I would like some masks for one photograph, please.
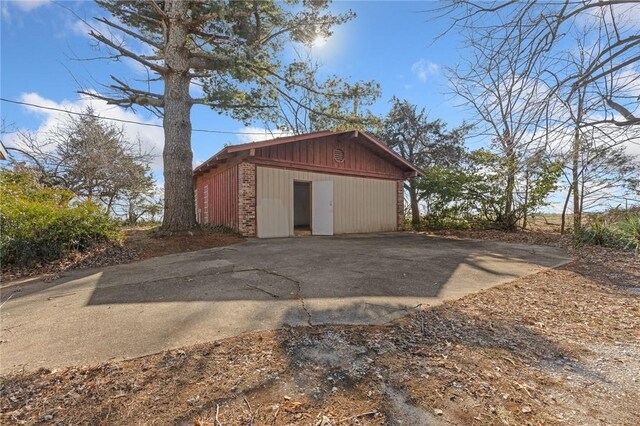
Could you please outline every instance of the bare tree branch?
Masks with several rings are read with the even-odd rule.
[[[100,33],[93,30],[88,34],[99,42],[104,44],[112,48],[117,51],[122,55],[130,58],[148,67],[161,75],[167,72],[169,70],[165,67],[157,64],[151,61],[146,59],[142,56],[133,52],[126,48],[121,44],[117,44],[112,40],[106,37]]]
[[[159,50],[163,49],[162,48],[161,44],[154,41],[149,38],[142,35],[123,26],[114,23],[104,18],[95,18],[97,21],[109,26],[122,32],[130,36],[151,46]]]

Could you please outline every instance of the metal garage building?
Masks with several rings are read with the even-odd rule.
[[[404,217],[403,180],[417,176],[419,170],[372,136],[360,131],[338,132],[324,131],[226,147],[194,170],[196,213],[198,223],[223,224],[246,236],[271,237],[283,237],[301,234],[326,235],[400,230]]]

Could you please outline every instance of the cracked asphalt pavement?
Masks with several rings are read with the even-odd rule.
[[[4,285],[1,295],[0,373],[91,364],[117,359],[127,359],[182,346],[220,339],[251,331],[301,325],[334,324],[380,324],[401,316],[412,310],[453,299],[564,263],[569,257],[559,248],[485,241],[444,239],[407,233],[389,233],[327,237],[309,237],[263,240],[253,239],[233,246],[165,256],[129,264],[97,269],[72,271],[51,282],[35,281]]]

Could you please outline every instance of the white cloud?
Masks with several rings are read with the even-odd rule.
[[[124,57],[120,60],[129,67],[128,68],[135,72],[137,74],[141,76],[145,76],[150,75],[151,77],[155,76],[155,72],[150,70],[146,66],[139,62],[135,60],[128,57]]]
[[[426,82],[429,76],[438,74],[440,70],[440,66],[436,64],[425,59],[420,59],[412,65],[411,70],[418,78],[421,82]]]
[[[77,20],[75,21],[69,21],[66,26],[70,30],[75,34],[83,36],[90,37],[89,34],[92,29],[93,23],[90,25],[87,21],[83,20]],[[95,25],[105,25],[99,22],[96,22]]]
[[[239,143],[244,143],[260,141],[272,139],[280,137],[293,135],[291,132],[287,132],[275,130],[271,130],[258,127],[246,126],[239,129],[238,132],[243,134],[236,135]]]
[[[11,20],[11,14],[8,7],[7,2],[4,2],[0,3],[0,8],[2,19],[6,22],[10,22]]]
[[[625,149],[628,155],[631,155],[637,158],[640,158],[640,140],[635,140],[637,141],[630,141],[625,144]]]
[[[124,44],[125,40],[123,36],[111,27],[101,22],[94,19],[78,19],[74,21],[67,21],[66,28],[75,34],[85,37],[94,42],[95,42],[95,39],[89,35],[93,31],[101,34],[108,38],[110,38],[114,40],[116,44]]]
[[[60,109],[71,112],[83,112],[88,107],[94,108],[95,114],[105,118],[133,121],[146,124],[162,124],[158,118],[145,119],[132,112],[113,105],[108,105],[105,101],[94,99],[84,94],[78,101],[70,101],[64,100],[60,102],[45,98],[37,93],[25,93],[20,96],[20,101],[52,108]],[[162,152],[164,145],[164,132],[162,127],[154,127],[137,124],[109,121],[123,127],[126,137],[132,140],[140,140],[143,150],[151,152],[155,157],[151,167],[156,170],[162,170]],[[68,120],[69,116],[66,112],[41,109],[30,106],[23,107],[42,119],[38,128],[33,130],[43,137],[58,126]],[[20,144],[17,133],[5,136],[5,143],[10,146],[19,146]]]
[[[27,12],[37,8],[44,5],[51,3],[51,0],[13,0],[12,3],[22,10]]]
[[[618,74],[617,72],[615,84],[621,92],[622,91],[636,99],[640,97],[640,71],[632,67],[627,67],[623,69],[622,68]]]
[[[586,26],[596,24],[603,22],[610,26],[614,20],[619,30],[636,29],[640,28],[640,4],[636,3],[622,3],[620,4],[614,4],[588,9],[577,16],[576,22],[582,26]]]

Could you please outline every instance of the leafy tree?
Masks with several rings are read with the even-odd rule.
[[[425,169],[425,176],[420,178],[417,183],[418,197],[427,204],[427,224],[437,227],[478,225],[504,228],[506,211],[507,197],[504,186],[504,173],[507,166],[500,155],[485,149],[465,153],[459,164],[448,167],[436,166]],[[554,190],[561,168],[560,163],[538,159],[530,170],[516,177],[518,183],[515,193],[516,203],[510,214],[517,221],[522,221],[525,227],[526,217],[545,204],[549,193]]]
[[[127,191],[123,197],[124,202],[124,208],[121,209],[123,215],[129,223],[134,224],[139,220],[146,216],[158,216],[162,211],[162,198],[158,198],[153,187],[143,192],[137,191]]]
[[[137,192],[129,192],[125,195],[123,209],[126,213],[126,222],[133,225],[143,218],[155,223],[157,217],[161,215],[162,211],[162,198],[157,195],[153,189],[143,193]]]
[[[547,204],[548,195],[556,189],[561,170],[561,164],[546,157],[544,149],[527,155],[523,166],[519,168],[514,177],[513,182],[505,181],[504,176],[513,170],[513,164],[501,154],[485,150],[477,150],[471,154],[470,159],[474,176],[473,181],[480,181],[474,193],[480,199],[481,211],[485,219],[493,222],[494,227],[510,231],[515,229],[519,222],[524,229],[527,225],[527,217],[539,208]],[[510,194],[509,185],[513,186]]]
[[[400,100],[394,96],[391,109],[383,121],[381,133],[382,139],[393,149],[406,159],[417,166],[427,170],[435,165],[446,167],[457,164],[464,154],[463,142],[471,127],[463,123],[460,127],[448,131],[446,123],[439,119],[430,120],[424,108],[418,110],[417,106],[405,100]],[[412,179],[404,186],[409,195],[413,225],[419,225],[420,221],[419,200],[416,180]]]
[[[142,151],[139,143],[128,141],[121,128],[103,121],[95,115],[92,109],[88,108],[81,117],[72,117],[46,135],[21,134],[20,148],[11,148],[21,153],[28,165],[39,171],[40,182],[50,186],[62,187],[72,192],[75,197],[103,204],[106,212],[116,213],[117,202],[126,196],[146,194],[153,188],[154,184],[149,165],[151,155]]]
[[[474,198],[468,192],[474,176],[461,166],[445,167],[437,165],[424,170],[424,175],[417,182],[417,189],[420,200],[426,204],[426,219],[429,227],[435,228],[461,225],[469,221],[474,210]],[[451,223],[451,220],[462,223]]]
[[[522,228],[526,230],[528,223],[528,217],[539,208],[548,204],[548,196],[557,189],[559,180],[562,170],[562,162],[553,160],[546,157],[545,151],[541,150],[537,154],[529,158],[520,177],[519,182],[516,186],[518,198],[517,213],[516,217],[521,223]]]
[[[466,167],[463,171],[466,175],[463,195],[469,201],[467,214],[471,216],[478,215],[484,221],[490,223],[497,223],[500,227],[503,223],[503,218],[507,209],[507,197],[504,187],[504,173],[505,165],[503,159],[500,155],[485,149],[480,149],[470,153],[466,160]]]
[[[278,108],[263,110],[259,117],[263,119],[268,126],[273,125],[279,130],[287,133],[300,134],[323,130],[373,130],[379,125],[380,119],[365,108],[374,103],[380,97],[380,87],[378,83],[371,81],[350,83],[334,75],[321,79],[319,75],[319,66],[308,57],[291,64],[287,71],[287,80],[281,83],[279,88]],[[304,82],[304,84],[290,84],[289,81]]]
[[[256,0],[248,1],[217,0],[197,1],[176,0],[156,1],[138,1],[98,0],[98,4],[113,17],[97,18],[99,22],[118,34],[118,38],[95,29],[89,35],[114,52],[114,58],[127,57],[145,66],[152,74],[145,89],[135,88],[114,76],[113,93],[97,95],[93,92],[87,93],[126,107],[137,105],[148,108],[162,115],[165,134],[165,148],[163,153],[165,189],[163,227],[165,232],[182,231],[196,227],[192,175],[191,127],[190,111],[194,104],[203,104],[247,122],[263,110],[276,107],[282,92],[282,83],[301,87],[305,82],[297,80],[289,65],[281,60],[287,42],[310,44],[318,37],[329,37],[334,26],[345,22],[353,17],[352,13],[336,15],[327,12],[328,0],[292,0],[285,2]],[[190,96],[189,87],[193,81],[203,86],[205,96],[195,99]],[[135,52],[132,46],[143,46]]]

